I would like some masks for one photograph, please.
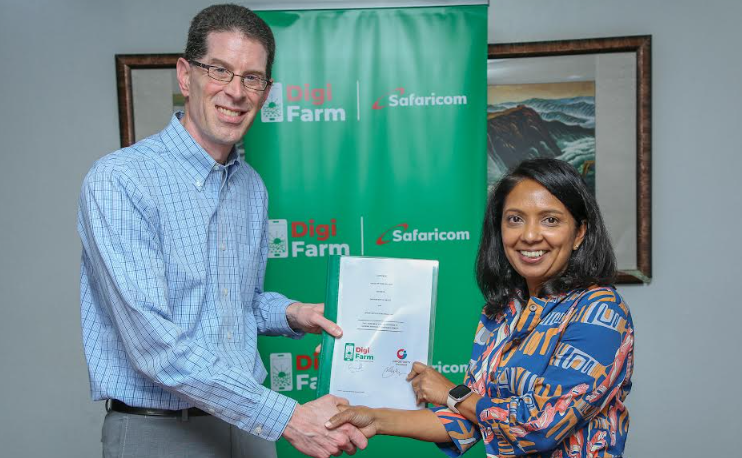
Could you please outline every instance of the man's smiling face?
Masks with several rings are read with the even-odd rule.
[[[264,91],[257,91],[245,88],[239,76],[235,76],[230,83],[219,82],[208,76],[207,70],[180,59],[177,64],[178,78],[181,90],[186,99],[186,112],[182,122],[185,128],[204,149],[218,161],[224,160],[234,144],[241,140],[259,112],[267,96],[270,86]],[[197,60],[201,63],[225,68],[238,75],[255,75],[266,79],[267,52],[262,44],[236,31],[210,32],[207,37],[207,54]]]

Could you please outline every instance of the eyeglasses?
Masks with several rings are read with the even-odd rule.
[[[225,83],[230,83],[235,76],[240,77],[243,86],[248,89],[256,91],[264,91],[270,83],[270,81],[259,76],[251,74],[243,75],[238,75],[231,71],[225,68],[217,66],[205,64],[194,60],[188,62],[207,70],[208,76],[215,80]]]

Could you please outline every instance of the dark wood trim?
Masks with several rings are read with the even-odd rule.
[[[174,69],[180,54],[115,54],[119,116],[120,136],[121,148],[132,145],[135,141],[131,71],[133,69],[165,69],[170,68]]]

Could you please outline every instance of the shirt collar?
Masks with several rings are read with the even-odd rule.
[[[209,174],[216,166],[220,166],[193,138],[181,123],[184,113],[180,111],[173,115],[168,126],[163,130],[161,137],[168,149],[173,154],[174,158],[183,168],[189,179],[196,188],[201,189]],[[234,146],[227,159],[225,167],[229,169],[239,165],[241,161]]]
[[[550,312],[553,308],[564,300],[568,295],[567,293],[558,293],[541,297],[531,296],[527,302],[530,304],[536,304],[539,308],[543,309],[543,316]]]

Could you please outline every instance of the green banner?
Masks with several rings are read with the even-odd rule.
[[[305,302],[324,302],[328,256],[336,254],[433,259],[440,261],[435,341],[433,364],[453,382],[460,382],[469,359],[472,340],[483,301],[474,280],[474,263],[486,197],[486,72],[487,14],[486,5],[430,8],[330,10],[259,13],[274,29],[277,45],[273,87],[263,110],[245,139],[246,160],[262,175],[270,195],[270,255],[265,288]],[[318,362],[314,352],[320,336],[309,336],[301,340],[270,337],[260,339],[260,353],[270,373],[265,385],[303,403],[315,398]],[[373,439],[363,456],[412,456],[432,452],[435,446],[406,439],[382,437]],[[300,456],[282,439],[278,447],[280,457]]]

